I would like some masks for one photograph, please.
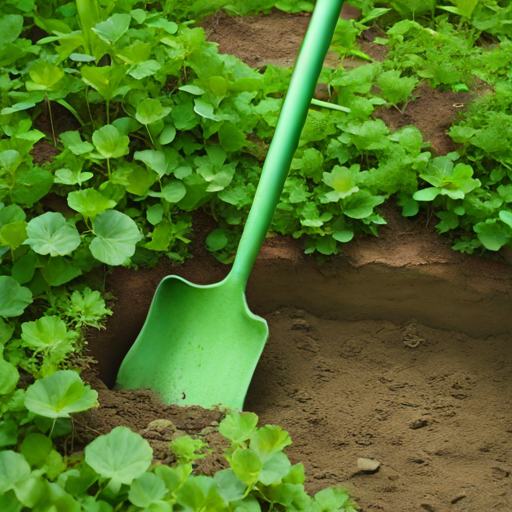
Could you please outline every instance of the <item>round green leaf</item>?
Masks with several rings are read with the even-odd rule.
[[[266,462],[268,460],[276,453],[281,451],[292,442],[287,431],[283,431],[279,426],[269,425],[260,428],[250,436],[250,447],[258,455],[262,462]]]
[[[252,485],[253,483],[257,481],[261,472],[263,465],[257,454],[252,449],[237,449],[231,458],[230,463],[231,468],[237,477],[248,486]]]
[[[374,207],[382,203],[385,199],[381,196],[373,196],[369,191],[363,190],[347,198],[343,202],[343,213],[349,217],[357,219],[362,219],[372,215]]]
[[[243,499],[246,489],[246,485],[238,479],[238,477],[234,474],[232,470],[226,469],[225,470],[217,471],[214,476],[214,481],[218,486],[219,492],[226,502],[235,501]]]
[[[29,476],[31,470],[29,464],[22,455],[10,450],[0,452],[0,493],[4,493],[14,488],[19,483]]]
[[[495,219],[488,219],[484,222],[477,223],[474,227],[474,230],[477,234],[478,238],[485,248],[492,251],[497,251],[509,242],[510,238],[510,229],[501,224]]]
[[[167,162],[164,154],[162,151],[150,150],[142,150],[134,153],[133,160],[138,160],[144,162],[149,168],[153,170],[161,177],[166,173],[167,169]]]
[[[353,238],[355,233],[351,230],[341,230],[333,233],[332,236],[336,241],[344,243],[350,242]]]
[[[23,159],[18,151],[14,150],[7,150],[0,153],[0,168],[10,173],[14,173],[21,163]]]
[[[172,108],[166,107],[164,108],[158,99],[147,98],[140,103],[137,107],[136,114],[136,118],[141,124],[145,125],[149,125],[154,123],[162,119],[167,116],[170,112]]]
[[[67,331],[65,322],[56,316],[47,316],[32,322],[26,322],[22,324],[22,332],[21,337],[25,346],[37,351],[47,349],[54,351],[68,351],[72,349],[71,341],[75,338],[74,334]]]
[[[108,210],[97,215],[93,222],[93,231],[96,236],[90,246],[91,252],[95,258],[104,263],[111,265],[121,265],[134,254],[136,244],[141,240],[142,236],[135,222],[128,216],[116,210]]]
[[[105,21],[96,24],[92,29],[99,37],[108,43],[113,44],[128,30],[131,20],[131,16],[128,14],[118,14],[113,15]]]
[[[49,263],[41,269],[41,274],[47,283],[51,286],[59,286],[68,282],[82,274],[82,270],[73,264],[74,263],[65,257],[55,257],[50,259]],[[87,250],[84,246],[82,249]]]
[[[64,71],[59,67],[44,61],[40,60],[35,62],[29,70],[29,74],[32,81],[27,81],[26,86],[28,91],[40,90],[45,91],[51,90],[64,76]]]
[[[10,205],[2,208],[0,208],[0,225],[3,225],[16,222],[23,221],[26,219],[26,215],[23,209],[19,205],[15,204]]]
[[[0,358],[0,395],[5,395],[11,393],[15,388],[19,380],[19,374],[17,368],[12,364],[6,361],[2,358]]]
[[[2,244],[10,246],[12,250],[17,249],[25,241],[27,237],[26,230],[27,222],[19,221],[6,224],[0,229],[0,241]]]
[[[156,225],[162,220],[164,211],[162,206],[161,204],[157,204],[148,208],[146,214],[147,218],[150,223],[151,224],[155,226]]]
[[[179,87],[179,90],[187,92],[194,95],[201,95],[206,94],[204,90],[197,86],[191,85],[186,85]]]
[[[128,497],[131,502],[138,507],[147,508],[153,503],[162,499],[167,494],[167,490],[164,481],[159,478],[153,473],[143,473],[141,477],[134,481],[131,486]]]
[[[349,196],[359,191],[359,187],[356,185],[359,172],[359,165],[354,165],[350,168],[339,166],[334,167],[331,173],[323,172],[323,182],[335,190],[326,193],[327,200],[335,202]]]
[[[439,188],[435,187],[429,187],[418,191],[413,194],[413,199],[417,201],[432,201],[439,195],[441,191]]]
[[[219,426],[219,433],[231,441],[236,443],[240,443],[248,439],[256,430],[258,420],[258,416],[254,413],[248,412],[240,413],[233,411],[223,419]]]
[[[27,306],[32,303],[32,293],[28,288],[20,286],[20,285],[14,278],[7,276],[0,276],[0,316],[7,317],[15,317],[21,315]]]
[[[75,413],[87,410],[98,405],[97,398],[98,394],[82,381],[80,377],[76,372],[69,370],[59,371],[48,377],[37,381],[28,388],[25,395],[25,405],[28,410],[36,414],[49,418],[69,418],[70,413]]]
[[[186,188],[184,184],[180,181],[175,180],[171,181],[164,186],[162,190],[162,197],[170,203],[178,203],[186,194]]]
[[[0,45],[4,46],[15,41],[20,36],[23,29],[24,19],[22,15],[16,14],[8,14],[0,18]]]
[[[139,435],[133,432],[128,427],[116,427],[108,434],[97,438],[85,448],[85,462],[90,466],[102,477],[111,479],[118,483],[130,485],[134,479],[141,477],[150,466],[153,456],[153,452],[148,442]]]
[[[167,125],[161,133],[159,137],[159,140],[160,144],[165,145],[170,144],[175,138],[177,132],[175,127],[172,125]]]
[[[177,500],[184,510],[191,511],[221,512],[226,510],[226,505],[224,499],[220,494],[217,486],[213,479],[203,475],[189,477],[184,483],[177,493]]]
[[[206,245],[209,251],[218,251],[223,249],[227,245],[228,239],[223,229],[216,229],[207,236],[206,241]]]
[[[129,151],[129,144],[130,140],[128,136],[122,135],[116,127],[112,125],[106,125],[93,133],[92,141],[98,152],[105,158],[118,158],[126,155]]]
[[[277,452],[263,464],[263,467],[258,480],[265,485],[269,485],[278,483],[290,472],[291,464],[287,456],[281,452]]]
[[[48,212],[33,219],[28,223],[27,230],[28,239],[23,243],[31,246],[36,253],[44,255],[49,254],[52,256],[65,255],[72,253],[81,243],[80,235],[75,227],[67,224],[66,220],[61,213],[53,212]]]
[[[512,213],[508,211],[504,210],[502,210],[501,212],[500,210],[499,216],[502,221],[510,227],[512,228]]]
[[[116,204],[116,202],[107,198],[95,189],[91,188],[77,191],[69,193],[67,200],[69,206],[80,213],[85,217],[92,218],[103,211],[113,208]]]
[[[31,433],[23,441],[20,448],[20,451],[24,456],[31,466],[41,466],[46,460],[53,448],[53,442],[46,436],[39,433]]]

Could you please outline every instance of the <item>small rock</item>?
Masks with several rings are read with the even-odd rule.
[[[374,473],[378,471],[380,467],[380,462],[376,460],[372,459],[364,458],[358,458],[357,463],[359,470],[368,473]]]
[[[214,433],[218,431],[218,429],[212,426],[208,426],[210,427],[206,427],[201,430],[201,435],[207,435],[211,433]]]
[[[302,319],[295,319],[293,322],[292,326],[292,330],[309,330],[310,326],[308,322],[306,320]]]
[[[425,503],[424,503],[420,505],[422,508],[428,512],[435,512],[435,508],[429,504]]]
[[[419,429],[424,427],[428,425],[428,421],[425,419],[417,419],[412,422],[411,421],[410,428],[413,429]]]
[[[161,433],[167,433],[176,431],[177,429],[173,422],[169,420],[165,419],[158,419],[149,423],[145,430],[150,431],[155,431]]]

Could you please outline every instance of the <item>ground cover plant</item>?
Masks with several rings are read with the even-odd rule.
[[[96,396],[73,371],[89,364],[83,353],[86,328],[100,328],[108,314],[103,286],[107,265],[149,266],[164,258],[183,263],[193,234],[193,211],[206,207],[219,225],[207,238],[207,248],[222,262],[231,262],[289,80],[290,70],[269,66],[261,73],[229,55],[221,55],[195,22],[221,8],[231,15],[244,15],[276,8],[289,12],[311,11],[313,2],[287,0],[266,2],[95,0],[60,1],[8,0],[0,5],[0,384],[1,406],[0,437],[0,487],[2,510],[140,510],[170,510],[177,499],[183,510],[201,510],[206,504],[187,501],[183,483],[222,509],[258,510],[260,501],[278,510],[351,510],[346,494],[333,490],[311,500],[303,493],[301,469],[288,466],[284,456],[257,452],[250,434],[239,440],[228,456],[233,471],[211,480],[190,475],[192,455],[203,447],[193,439],[175,447],[182,462],[174,469],[149,468],[149,455],[141,440],[122,430],[95,445],[131,442],[141,459],[130,461],[139,469],[124,476],[122,463],[114,457],[110,469],[94,461],[94,447],[86,450],[85,461],[65,458],[53,448],[53,439],[70,433],[70,415],[95,406]],[[496,251],[512,243],[511,106],[511,7],[508,2],[492,0],[412,2],[353,1],[363,11],[359,20],[340,21],[333,47],[341,57],[358,57],[367,63],[354,69],[326,68],[322,76],[332,107],[313,105],[271,230],[303,240],[306,252],[327,258],[356,236],[376,233],[385,222],[377,207],[395,196],[405,216],[415,216],[423,207],[439,219],[437,229],[453,238],[454,248],[466,252]],[[408,126],[393,132],[375,114],[380,107],[404,111],[421,82],[442,90],[470,91],[475,100],[448,132],[459,148],[448,155],[434,155],[416,127]],[[380,64],[358,49],[358,36],[377,23],[383,33],[374,41],[389,48],[389,57]],[[33,149],[41,144],[56,146],[56,155],[49,163],[34,162]],[[70,118],[73,129],[59,132],[56,116]],[[46,134],[34,126],[38,118],[48,118]],[[284,433],[275,454],[288,442]]]

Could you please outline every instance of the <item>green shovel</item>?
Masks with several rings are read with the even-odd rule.
[[[149,388],[157,392],[166,404],[199,405],[208,408],[218,404],[241,410],[254,371],[268,337],[267,321],[251,312],[246,302],[245,291],[247,281],[272,220],[304,125],[318,79],[342,8],[343,0],[318,0],[297,61],[276,129],[262,172],[260,180],[231,271],[221,283],[201,286],[191,283],[177,276],[168,276],[159,284],[144,325],[137,339],[122,363],[117,378],[116,389]]]

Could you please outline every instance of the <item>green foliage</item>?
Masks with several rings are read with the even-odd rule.
[[[81,412],[97,405],[97,393],[84,383],[76,372],[69,370],[63,370],[37,381],[28,388],[25,397],[25,407],[30,411],[41,416],[54,419],[61,418],[69,418],[71,413]]]
[[[291,440],[279,427],[258,427],[255,414],[229,414],[218,429],[232,443],[227,455],[230,467],[211,478],[193,474],[193,462],[209,453],[202,439],[178,438],[170,446],[178,461],[174,467],[154,466],[148,444],[123,427],[97,439],[86,448],[85,459],[66,460],[53,447],[53,438],[70,432],[70,415],[95,406],[97,396],[70,367],[81,363],[86,327],[101,328],[110,312],[101,289],[102,265],[154,265],[161,258],[183,263],[192,237],[191,212],[206,206],[219,225],[206,237],[206,246],[222,262],[232,262],[290,78],[290,70],[269,66],[262,73],[219,51],[191,21],[223,9],[230,14],[245,15],[277,8],[287,12],[311,11],[314,2],[299,0],[168,0],[161,2],[80,0],[37,4],[32,0],[6,0],[0,4],[0,387],[3,414],[0,435],[0,509],[8,511],[169,512],[173,510],[302,511],[355,510],[346,492],[329,488],[310,498],[304,491],[304,467],[291,464],[283,451]],[[363,11],[360,20],[339,20],[333,47],[340,56],[360,58],[367,63],[353,69],[324,69],[321,80],[327,86],[328,102],[312,104],[271,229],[302,240],[306,251],[324,258],[338,253],[353,237],[377,233],[385,221],[377,207],[395,194],[405,216],[414,216],[425,206],[439,219],[437,230],[453,239],[455,248],[464,252],[495,250],[512,245],[512,103],[512,31],[510,2],[490,0],[352,0]],[[384,104],[404,111],[422,82],[441,90],[477,92],[487,87],[493,94],[483,94],[447,132],[458,145],[456,153],[432,158],[417,127],[390,130],[375,111]],[[46,135],[32,127],[33,119],[57,102],[77,120],[76,128],[58,135],[60,153],[50,163],[34,163],[34,145]],[[377,23],[385,32],[374,43],[387,46],[390,55],[381,63],[373,62],[357,45],[364,30]],[[27,372],[37,380],[28,387],[20,382],[20,372]],[[46,34],[38,42],[32,40],[34,25]]]
[[[135,222],[126,215],[115,210],[108,210],[98,214],[94,217],[92,231],[96,236],[92,241],[90,247],[92,255],[100,261],[112,265],[121,265],[135,253],[135,247],[137,243],[142,237]]]
[[[81,242],[79,234],[76,228],[68,223],[62,214],[55,212],[48,212],[31,220],[28,224],[26,230],[28,238],[24,243],[32,248],[36,253],[44,255],[49,254],[52,256],[63,256],[71,253],[79,246]]]
[[[15,317],[21,315],[25,309],[32,301],[32,293],[28,288],[20,286],[20,285],[14,278],[7,276],[0,276],[0,315],[4,317]]]

